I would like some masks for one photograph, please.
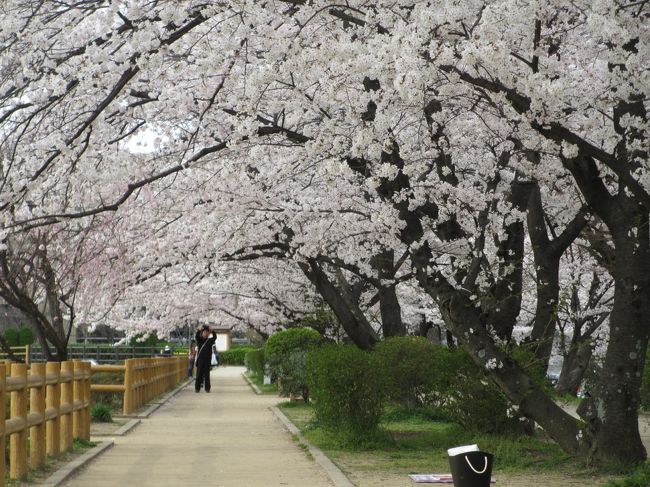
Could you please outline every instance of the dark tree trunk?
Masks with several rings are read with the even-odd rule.
[[[595,394],[587,401],[583,416],[592,430],[595,438],[592,455],[595,460],[602,462],[617,460],[624,464],[637,463],[646,459],[646,451],[640,436],[637,417],[640,406],[640,389],[650,329],[650,246],[648,213],[638,206],[625,195],[619,194],[608,225],[614,239],[616,264],[614,276],[615,287],[614,302],[609,325],[610,331],[609,342],[603,365],[604,373],[597,384]]]
[[[592,346],[591,341],[575,340],[575,333],[568,351],[564,357],[561,372],[555,388],[558,394],[575,394],[581,383],[592,356]]]
[[[406,328],[402,320],[401,307],[396,294],[396,284],[383,284],[386,282],[393,282],[396,272],[394,261],[394,251],[390,250],[385,250],[372,259],[372,265],[378,272],[379,281],[378,296],[382,328],[384,337],[398,336],[402,336],[406,335]]]
[[[300,266],[303,272],[310,281],[317,289],[337,317],[346,333],[355,344],[360,348],[366,350],[371,350],[379,340],[377,334],[365,317],[363,313],[359,308],[358,303],[352,303],[348,296],[334,285],[320,266],[318,262],[310,258],[308,263],[301,263]]]
[[[534,185],[528,201],[527,223],[533,251],[536,273],[537,300],[536,309],[530,340],[536,357],[546,372],[550,359],[557,322],[557,309],[559,297],[559,270],[560,260],[565,251],[577,237],[587,223],[585,213],[582,209],[567,225],[563,232],[553,240],[549,239],[546,229],[545,216],[538,184]]]

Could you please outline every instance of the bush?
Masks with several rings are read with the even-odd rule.
[[[507,400],[497,387],[487,376],[483,370],[476,365],[465,351],[459,349],[451,350],[440,346],[437,355],[436,375],[435,387],[441,399],[438,404],[441,412],[451,421],[455,421],[470,430],[486,433],[497,433],[501,434],[521,431],[518,415],[509,413],[509,404]]]
[[[111,408],[104,404],[96,404],[92,406],[91,412],[91,416],[94,421],[99,422],[112,422]]]
[[[306,383],[305,372],[307,353],[321,344],[321,335],[316,331],[310,328],[293,328],[278,332],[269,337],[265,349],[265,359],[268,365],[272,377],[279,382],[279,387],[282,393],[301,394],[307,402],[309,398],[309,390]]]
[[[248,370],[253,374],[258,375],[262,375],[264,372],[264,348],[249,350],[245,355],[245,364]]]
[[[7,343],[10,347],[15,347],[19,345],[19,333],[17,329],[13,328],[8,328],[4,333],[4,338]]]
[[[435,400],[436,393],[435,380],[437,365],[436,355],[439,348],[423,337],[393,337],[385,340],[377,345],[374,352],[384,372],[387,399],[395,402],[409,409],[431,405]]]
[[[373,354],[352,346],[329,345],[309,352],[307,362],[307,380],[311,394],[315,401],[314,409],[317,420],[325,427],[361,436],[365,436],[376,432],[383,408],[384,396],[382,389],[383,380],[381,371]]]
[[[33,344],[35,340],[32,330],[28,327],[23,325],[18,332],[18,343],[20,346],[31,345]]]
[[[245,365],[245,358],[246,354],[254,349],[251,347],[237,347],[239,348],[234,348],[227,351],[219,352],[219,365],[238,365],[242,366]]]

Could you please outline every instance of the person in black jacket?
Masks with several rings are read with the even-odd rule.
[[[210,374],[212,351],[212,347],[215,343],[217,338],[216,331],[212,330],[208,325],[202,325],[197,331],[195,338],[197,345],[196,367],[197,367],[196,373],[195,390],[198,393],[203,385],[208,394],[211,388],[210,379]]]

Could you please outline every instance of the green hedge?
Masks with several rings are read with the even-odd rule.
[[[428,406],[435,402],[436,390],[436,371],[438,367],[437,353],[440,349],[423,337],[393,337],[380,342],[376,347],[374,352],[384,372],[386,393],[389,400],[409,409]]]
[[[322,339],[320,334],[311,328],[306,327],[302,328],[292,328],[278,332],[270,336],[265,347],[265,361],[268,366],[273,380],[277,382],[281,393],[302,395],[303,399],[307,402],[310,396],[305,374],[307,354],[319,346]]]
[[[317,420],[326,427],[362,436],[367,435],[377,430],[384,403],[383,385],[385,381],[375,355],[352,346],[328,345],[310,352],[307,361],[307,380],[311,394],[315,401],[314,407]]]
[[[219,365],[238,365],[242,366],[245,365],[245,358],[246,354],[255,349],[252,347],[238,347],[227,351],[219,352]]]
[[[261,375],[264,373],[264,350],[265,349],[261,348],[248,351],[245,356],[245,364],[247,368],[252,374]]]

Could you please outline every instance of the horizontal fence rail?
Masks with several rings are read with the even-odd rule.
[[[71,449],[73,445],[73,438],[88,440],[90,436],[90,381],[91,375],[90,364],[79,361],[67,361],[59,363],[35,363],[29,367],[23,363],[0,364],[0,451],[5,451],[7,439],[9,443],[9,478],[15,479],[23,478],[27,473],[29,452],[29,467],[38,468],[43,466],[47,455],[54,456]],[[4,485],[6,470],[6,459],[3,453],[0,457],[0,485]],[[6,414],[7,395],[9,395],[9,415]]]
[[[187,357],[180,357],[176,356],[165,358],[139,358],[126,360],[123,365],[92,365],[92,374],[103,372],[116,373],[124,373],[122,384],[91,384],[91,392],[97,392],[119,393],[123,395],[123,415],[130,415],[135,411],[155,397],[171,389],[184,379],[187,374]]]
[[[75,438],[90,440],[90,422],[91,392],[116,392],[124,395],[123,414],[130,414],[158,395],[174,387],[187,376],[187,357],[163,358],[129,359],[122,365],[101,365],[93,366],[88,362],[73,360],[61,362],[33,363],[29,366],[24,363],[0,362],[0,487],[4,487],[7,470],[9,479],[24,478],[29,468],[36,469],[44,465],[47,456],[54,457],[71,449]],[[122,384],[91,384],[92,375],[100,372],[122,372],[124,377]],[[8,470],[5,453],[8,441],[9,445]]]

